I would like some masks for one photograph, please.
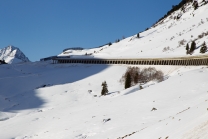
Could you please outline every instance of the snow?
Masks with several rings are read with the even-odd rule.
[[[25,62],[30,62],[29,60],[20,49],[13,46],[9,46],[7,47],[6,47],[2,49],[0,49],[0,60],[5,60],[6,63],[11,64]]]
[[[89,49],[81,50],[75,51],[77,50],[69,50],[70,53],[67,53],[68,51],[62,53],[58,56],[82,56],[86,54],[92,54],[93,57],[98,58],[140,58],[147,57],[145,58],[158,57],[168,57],[183,56],[187,57],[185,47],[188,42],[190,47],[192,41],[198,38],[198,36],[204,32],[208,32],[207,25],[208,27],[208,17],[206,13],[208,12],[208,6],[206,5],[201,7],[195,11],[191,5],[186,7],[186,11],[184,14],[181,10],[177,11],[171,15],[172,18],[169,17],[155,27],[153,27],[146,31],[140,33],[140,38],[137,38],[136,35],[124,39],[117,43],[114,43],[110,46],[107,45],[100,48]],[[204,41],[207,43],[208,36],[204,36],[204,37],[196,41],[197,47],[199,47]],[[174,16],[177,16],[179,13],[182,14],[181,18],[178,20],[174,20]],[[200,55],[200,49],[197,49],[193,55]],[[180,46],[179,41],[185,40],[184,44]],[[169,47],[170,49],[164,52],[163,49]]]
[[[140,89],[140,84],[124,90],[124,84],[119,81],[129,66],[137,66],[135,65],[119,65],[63,64],[53,64],[49,61],[45,62],[31,62],[2,65],[0,67],[0,139],[110,139],[120,139],[124,137],[128,139],[208,139],[208,117],[208,66],[154,66],[157,70],[161,70],[165,76],[165,80],[161,82],[152,81],[142,85],[143,89]],[[134,36],[126,38],[118,43],[114,43],[110,46],[79,51],[70,50],[70,53],[60,54],[62,56],[74,55],[75,58],[86,57],[95,57],[107,58],[114,57],[118,58],[133,57],[155,57],[186,56],[184,46],[178,47],[178,41],[184,39],[188,41],[196,37],[203,31],[207,30],[207,17],[208,4],[195,11],[189,6],[187,7],[188,11],[182,15],[181,19],[178,21],[167,18],[160,24],[140,34],[141,38],[139,39]],[[105,96],[101,96],[101,85],[103,81],[107,82],[109,94]],[[205,41],[207,42],[207,36],[196,41],[198,46]],[[149,67],[148,65],[136,65],[142,69]],[[170,46],[170,50],[163,52],[163,47]],[[201,55],[197,49],[193,55]],[[197,27],[202,18],[205,22]],[[86,53],[93,53],[89,56],[85,56]],[[181,32],[183,35],[176,35]],[[194,17],[189,14],[194,13]],[[179,11],[173,14],[177,15]],[[173,35],[174,39],[170,40]],[[168,28],[171,24],[173,26]]]
[[[118,138],[134,132],[137,132],[128,138],[145,138],[150,139],[154,137],[160,137],[164,138],[168,136],[172,138],[190,137],[189,131],[193,135],[192,130],[202,133],[205,139],[207,136],[206,131],[208,114],[207,110],[208,96],[207,87],[208,69],[205,67],[188,67],[166,66],[164,70],[162,66],[156,66],[157,70],[162,70],[170,78],[160,83],[150,83],[145,86],[143,90],[139,90],[139,86],[135,86],[125,90],[119,80],[124,73],[127,67],[122,65],[85,65],[79,64],[51,65],[47,63],[39,62],[26,64],[5,65],[0,67],[1,72],[7,70],[7,75],[1,75],[0,83],[1,85],[1,109],[1,124],[0,129],[6,131],[0,134],[1,138],[14,138],[18,139],[25,138],[82,138]],[[101,84],[104,80],[107,82],[110,95],[105,96],[100,96],[101,88]],[[154,106],[157,110],[151,111]],[[102,121],[111,118],[106,122]],[[45,87],[40,87],[43,85],[48,85]],[[92,90],[91,94],[87,90]],[[11,116],[4,116],[10,114]]]

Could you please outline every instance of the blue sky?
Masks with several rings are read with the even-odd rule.
[[[121,39],[123,36],[128,37],[146,29],[167,13],[167,11],[171,9],[172,5],[178,4],[181,0],[150,0],[146,1],[134,0],[0,0],[0,49],[10,45],[20,48],[31,61],[37,61],[41,58],[54,55],[61,53],[63,49],[71,47],[77,47],[90,48],[99,46],[109,42],[113,42],[117,39]]]

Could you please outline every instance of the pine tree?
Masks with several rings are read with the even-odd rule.
[[[101,95],[106,95],[108,92],[108,87],[106,81],[104,81],[101,86],[103,87],[101,93]]]
[[[195,41],[192,41],[191,48],[190,49],[190,53],[194,53],[192,52],[196,49],[196,45]]]
[[[138,34],[137,32],[137,38],[141,37],[140,36],[139,32]]]
[[[186,49],[187,50],[186,52],[188,55],[190,50],[189,49],[189,44],[187,42]]]
[[[207,51],[207,47],[205,41],[202,45],[201,50],[200,48],[200,53],[205,53]]]
[[[186,49],[187,50],[189,50],[189,44],[187,42]]]
[[[131,88],[131,76],[129,72],[128,71],[125,81],[125,89],[129,88],[130,86]]]

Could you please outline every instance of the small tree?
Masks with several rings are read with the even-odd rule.
[[[106,95],[108,92],[108,87],[106,81],[104,81],[101,86],[102,86],[102,88],[101,95]]]
[[[202,45],[201,50],[200,48],[200,53],[205,53],[207,51],[207,47],[205,41]]]
[[[131,88],[131,76],[129,72],[128,71],[125,81],[125,89],[129,88],[130,86]]]
[[[195,41],[192,41],[191,48],[190,49],[190,53],[193,53],[196,48],[196,44]]]
[[[138,32],[137,34],[137,38],[140,38],[140,34]]]
[[[187,42],[186,49],[186,54],[189,54],[189,50],[190,52],[189,48],[189,44]]]
[[[193,6],[195,11],[198,7],[198,2],[195,0],[194,1]]]
[[[187,42],[186,49],[187,50],[189,50],[189,44]]]

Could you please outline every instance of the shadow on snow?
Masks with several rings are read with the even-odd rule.
[[[73,64],[55,64],[53,65],[49,65],[52,67],[41,70],[38,69],[40,67],[28,67],[30,68],[37,68],[37,72],[33,69],[33,70],[30,74],[26,74],[22,75],[21,73],[14,75],[11,77],[5,77],[1,72],[1,71],[6,73],[4,68],[0,68],[0,111],[7,112],[14,112],[16,111],[29,109],[38,108],[45,104],[44,100],[37,96],[37,91],[35,91],[39,88],[50,86],[59,85],[68,83],[72,83],[83,79],[93,75],[97,74],[108,67],[108,65],[95,65]],[[18,69],[25,68],[20,66],[20,67],[15,68]],[[7,75],[9,75],[8,72]]]

